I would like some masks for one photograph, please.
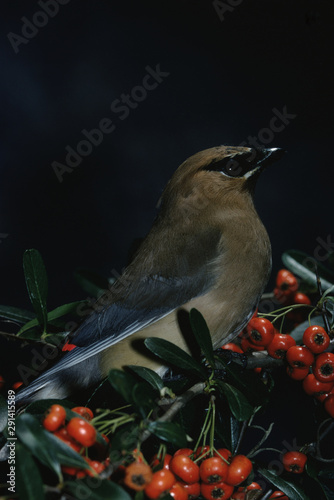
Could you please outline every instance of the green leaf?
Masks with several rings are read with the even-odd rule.
[[[31,454],[24,446],[17,442],[16,447],[16,464],[13,466],[15,471],[15,482],[17,487],[17,491],[21,499],[30,500],[44,500],[45,498],[42,479],[38,468]]]
[[[166,362],[183,370],[188,371],[198,376],[202,379],[207,379],[207,375],[206,371],[202,365],[191,357],[190,355],[172,343],[164,339],[158,338],[147,338],[144,342],[147,348],[154,354],[162,359]]]
[[[152,410],[157,407],[151,394],[150,387],[145,383],[138,383],[133,386],[132,392],[132,399],[136,407],[143,418],[146,418],[150,412]]]
[[[80,468],[87,469],[87,463],[81,455],[80,455],[65,443],[52,434],[45,431],[43,437],[58,462],[63,465],[71,466]],[[106,442],[102,440],[102,443]],[[98,441],[101,442],[101,440]]]
[[[311,256],[301,251],[295,250],[290,250],[283,253],[282,258],[283,263],[287,268],[306,282],[311,285],[316,286],[317,280],[315,269],[318,269],[318,272],[321,279],[321,285],[324,290],[333,285],[334,281],[334,273],[318,262]]]
[[[31,320],[35,317],[35,314],[29,311],[22,309],[10,306],[0,305],[0,316],[18,323],[24,323]]]
[[[85,292],[92,296],[97,298],[106,292],[110,286],[108,280],[95,272],[84,268],[79,268],[74,272],[74,276],[76,280]]]
[[[268,388],[256,374],[250,370],[242,370],[240,366],[234,362],[227,363],[220,358],[219,362],[223,367],[227,374],[227,381],[241,391],[246,397],[249,402],[254,406],[261,406],[265,404],[269,401],[269,396],[270,392]]]
[[[131,500],[130,495],[119,485],[107,479],[103,480],[99,479],[95,481],[90,478],[86,478],[79,481],[70,481],[66,483],[65,490],[74,496],[72,497],[78,499],[93,500]]]
[[[167,422],[153,421],[155,422],[150,422],[148,426],[148,430],[158,437],[160,439],[167,442],[171,443],[180,448],[187,446],[187,439],[186,434],[182,427],[175,423],[171,422]]]
[[[25,412],[16,419],[16,432],[17,436],[36,458],[43,464],[53,470],[60,480],[61,476],[61,471],[60,464],[83,468],[87,468],[87,464],[81,456],[63,442],[43,428],[35,417]]]
[[[212,341],[211,337],[210,332],[203,316],[197,309],[194,308],[190,310],[190,322],[192,330],[195,336],[196,340],[204,355],[207,360],[212,368],[216,367],[215,366]]]
[[[79,305],[85,303],[85,301],[75,301],[58,307],[47,314],[47,323],[51,323],[55,320],[66,315],[71,313],[76,310]],[[37,319],[33,319],[27,323],[19,330],[18,335],[38,325],[39,323]]]
[[[315,316],[313,317],[312,317],[310,323],[308,320],[301,323],[295,328],[291,331],[291,336],[295,339],[296,343],[300,345],[304,343],[303,342],[302,340],[304,332],[308,326],[313,325],[318,325],[324,327],[324,321],[322,316]]]
[[[305,469],[309,477],[313,479],[321,489],[326,500],[330,500],[330,496],[328,496],[329,489],[324,483],[324,479],[329,478],[327,479],[334,480],[334,470],[322,470],[317,467],[317,463],[313,457],[308,457],[306,464]]]
[[[290,500],[310,500],[308,496],[296,485],[283,479],[275,474],[264,468],[258,468],[258,472],[266,479],[278,489],[280,490],[288,496]]]
[[[135,500],[145,500],[144,493],[143,489],[142,491],[140,491],[136,492],[134,499]]]
[[[111,443],[111,450],[110,457],[112,462],[117,462],[125,457],[123,451],[127,451],[131,452],[137,447],[139,438],[142,433],[142,431],[137,424],[132,422],[119,428],[112,438]]]
[[[238,389],[227,383],[221,381],[217,381],[220,390],[226,397],[231,411],[235,418],[239,421],[244,421],[251,417],[254,411],[253,407],[250,404],[244,395]]]
[[[60,479],[61,475],[60,465],[56,459],[55,454],[49,448],[49,444],[44,434],[45,434],[44,430],[40,425],[37,419],[28,413],[25,413],[16,419],[16,433],[18,437],[22,442],[39,461],[55,472]]]
[[[145,367],[134,365],[127,365],[127,367],[131,369],[134,373],[143,379],[150,384],[153,388],[158,390],[159,392],[163,389],[164,385],[164,384],[161,378],[157,373],[150,369]]]
[[[23,265],[26,283],[27,288],[30,300],[34,308],[39,323],[43,329],[43,331],[46,331],[47,321],[47,311],[46,302],[48,286],[46,270],[40,253],[36,249],[25,250],[23,258]]]
[[[112,386],[123,398],[127,403],[133,403],[133,399],[132,392],[133,388],[136,383],[136,380],[130,374],[120,370],[116,369],[109,370],[108,379],[109,382]]]

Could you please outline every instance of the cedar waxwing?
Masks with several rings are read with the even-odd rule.
[[[219,146],[202,151],[190,157],[177,169],[165,188],[161,198],[159,214],[130,264],[100,302],[100,308],[92,313],[79,327],[71,340],[78,347],[63,356],[61,361],[43,374],[16,396],[18,403],[41,398],[64,398],[77,388],[84,388],[104,378],[111,368],[120,368],[126,365],[142,365],[163,373],[164,367],[143,348],[143,339],[150,337],[162,337],[191,353],[191,348],[180,326],[180,310],[198,309],[206,319],[215,348],[233,339],[247,323],[257,306],[268,280],[271,269],[271,248],[269,238],[253,204],[253,191],[258,176],[265,166],[282,157],[281,149],[257,149],[242,147]]]

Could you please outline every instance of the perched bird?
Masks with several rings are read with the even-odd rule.
[[[17,395],[17,403],[49,397],[65,397],[77,388],[86,387],[105,377],[110,369],[137,364],[162,372],[161,364],[143,348],[143,339],[150,337],[162,337],[190,352],[191,348],[180,326],[180,310],[198,309],[207,321],[215,348],[229,341],[240,332],[252,315],[267,283],[271,269],[271,248],[269,238],[253,204],[254,187],[261,171],[268,165],[282,156],[282,149],[256,149],[245,147],[220,146],[204,150],[190,157],[176,170],[162,193],[159,213],[133,259],[117,281],[106,293],[99,305],[77,330],[72,341],[78,347],[68,353],[54,366]]]

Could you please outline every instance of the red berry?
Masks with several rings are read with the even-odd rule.
[[[310,367],[314,361],[314,357],[311,351],[306,347],[296,345],[289,348],[286,355],[286,359],[289,364],[293,367],[298,368]]]
[[[220,483],[214,484],[212,485],[204,483],[201,483],[201,494],[205,500],[226,500],[230,498],[233,492],[234,487],[224,482]]]
[[[3,377],[0,375],[0,392],[5,384],[5,381]]]
[[[245,500],[246,496],[246,492],[242,490],[240,491],[234,492],[233,495],[232,500]]]
[[[231,451],[225,448],[219,448],[214,452],[214,456],[217,456],[222,458],[225,459],[226,462],[230,463],[232,459],[232,455]]]
[[[266,346],[273,340],[274,336],[274,327],[268,319],[264,318],[255,317],[250,320],[246,327],[247,332],[249,341],[253,344],[260,346]]]
[[[94,416],[92,411],[90,408],[84,407],[75,407],[71,409],[73,410],[72,411],[78,414],[82,417],[89,421],[93,419]]]
[[[199,468],[197,464],[191,460],[189,456],[183,455],[178,455],[173,457],[170,463],[170,470],[179,478],[183,481],[189,484],[194,483],[199,481]]]
[[[194,451],[192,449],[188,448],[181,448],[176,451],[173,456],[184,455],[189,456],[189,457],[194,454]]]
[[[105,465],[101,462],[96,460],[92,460],[87,457],[85,457],[85,459],[93,471],[92,471],[89,469],[85,469],[85,473],[89,476],[94,477],[94,475],[98,474],[101,474],[105,469]]]
[[[54,437],[55,436],[73,449],[78,452],[81,450],[82,446],[69,435],[66,428],[64,427],[63,427],[53,433]]]
[[[17,390],[18,389],[23,385],[23,382],[22,381],[18,381],[14,383],[13,382],[12,388],[13,390]]]
[[[133,462],[126,467],[124,480],[124,484],[131,489],[136,491],[140,491],[144,490],[146,486],[150,483],[153,477],[152,471],[149,465],[139,462]]]
[[[196,458],[196,463],[200,464],[208,455],[211,449],[209,445],[204,445],[206,446],[201,446],[196,449],[194,453],[194,458],[195,460]],[[201,460],[197,460],[199,457],[200,459]]]
[[[230,466],[228,468],[228,472],[226,480],[227,483],[233,486],[239,485],[242,482],[247,478],[252,470],[252,463],[246,456],[242,455],[235,455],[232,459]]]
[[[322,394],[325,394],[330,392],[334,385],[334,383],[332,382],[322,382],[317,379],[314,375],[313,373],[307,376],[303,381],[303,388],[306,393],[310,395],[318,396]]]
[[[300,304],[311,305],[311,301],[309,297],[305,294],[301,292],[295,292],[293,296],[293,302],[296,304]]]
[[[276,490],[269,498],[269,500],[271,499],[288,500],[290,499],[282,492],[278,490]]]
[[[318,401],[323,402],[324,402],[326,398],[332,394],[334,394],[334,386],[331,391],[326,393],[319,394],[314,396]]]
[[[169,469],[169,465],[172,458],[172,456],[171,455],[166,453],[164,457],[164,459],[162,463],[160,459],[159,461],[157,454],[154,455],[151,460],[150,465],[152,469],[158,468],[158,466],[160,470],[161,468],[168,469]]]
[[[219,457],[211,457],[206,459],[201,463],[199,473],[200,471],[200,477],[202,481],[208,484],[212,484],[221,482],[226,480],[229,466]]]
[[[64,425],[66,416],[66,411],[64,407],[60,405],[56,404],[51,406],[46,415],[43,421],[43,425],[46,430],[53,432],[57,430],[62,426]]]
[[[262,488],[257,482],[253,482],[246,487],[246,491],[255,490],[262,490]]]
[[[241,343],[241,347],[244,353],[249,354],[256,351],[262,351],[266,348],[263,346],[259,346],[249,341],[248,338],[242,338]]]
[[[284,295],[288,295],[292,292],[296,291],[298,287],[298,282],[296,278],[293,274],[293,273],[286,269],[282,269],[278,271],[276,278],[276,285],[281,291]]]
[[[173,497],[176,500],[188,500],[188,494],[185,488],[178,482],[176,482],[171,488],[169,491],[169,495]]]
[[[289,335],[284,334],[280,333],[275,333],[274,337],[271,343],[267,347],[268,354],[272,357],[278,359],[284,359],[289,348],[296,345],[294,338]]]
[[[228,343],[222,346],[221,345],[221,349],[226,350],[228,350],[239,353],[243,353],[243,351],[240,347],[240,346],[234,343]]]
[[[62,473],[73,476],[76,476],[80,469],[76,467],[66,466],[62,465],[61,468]]]
[[[81,444],[86,447],[90,447],[95,443],[96,439],[96,431],[94,427],[88,422],[86,420],[79,417],[73,417],[67,425],[68,434]]]
[[[200,484],[199,482],[190,484],[184,483],[182,481],[182,485],[188,495],[188,499],[191,500],[198,498],[200,495]]]
[[[304,367],[298,368],[288,365],[286,369],[288,376],[294,380],[302,380],[306,378],[309,373],[309,367]]]
[[[173,485],[176,481],[174,474],[169,470],[165,469],[161,469],[153,474],[151,482],[145,487],[145,493],[148,498],[154,500],[159,498],[162,493],[167,492],[171,489]]]
[[[284,454],[282,460],[283,465],[286,471],[298,474],[302,473],[304,469],[307,460],[307,456],[303,453],[296,451],[292,451]]]
[[[334,394],[331,394],[325,399],[324,404],[325,409],[329,415],[333,418],[334,418]]]
[[[334,354],[330,352],[323,352],[317,356],[315,362],[313,366],[313,372],[315,377],[321,382],[334,382]]]
[[[304,331],[303,338],[303,342],[313,353],[317,354],[321,353],[327,349],[330,343],[330,339],[324,328],[320,326],[316,325],[311,325]]]

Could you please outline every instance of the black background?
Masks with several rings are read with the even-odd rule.
[[[331,70],[333,43],[332,26],[333,4],[331,0],[234,1],[234,7],[224,13],[221,21],[212,2],[179,0],[166,2],[134,1],[125,2],[74,0],[59,6],[59,12],[26,43],[19,44],[17,55],[8,37],[9,32],[22,36],[23,16],[31,21],[41,8],[36,1],[10,1],[2,3],[1,30],[1,86],[2,108],[0,207],[0,260],[1,272],[0,303],[29,308],[22,270],[22,254],[26,248],[37,248],[43,256],[49,275],[49,309],[84,296],[72,276],[75,267],[85,266],[109,276],[113,268],[119,272],[126,263],[128,250],[133,240],[146,234],[156,213],[156,204],[167,180],[182,161],[197,151],[220,144],[237,145],[269,126],[275,108],[297,115],[267,146],[286,148],[286,157],[264,173],[257,186],[256,205],[272,239],[274,271],[281,267],[280,254],[291,246],[313,253],[319,237],[326,239],[331,232],[331,194],[333,83]],[[116,127],[72,173],[65,173],[60,184],[51,166],[53,161],[64,163],[67,145],[74,148],[83,137],[81,130],[95,128],[104,117],[112,118]],[[157,63],[168,75],[123,121],[109,109],[113,101],[142,83],[148,65],[155,69]]]

